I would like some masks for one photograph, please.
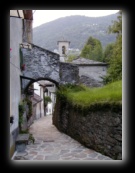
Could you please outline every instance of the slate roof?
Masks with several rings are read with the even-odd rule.
[[[105,63],[101,62],[88,59],[81,57],[78,58],[72,61],[73,64],[84,65],[108,65]]]

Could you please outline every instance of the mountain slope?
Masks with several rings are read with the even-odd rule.
[[[71,48],[77,48],[81,50],[89,37],[90,36],[100,40],[104,48],[107,44],[115,41],[116,35],[114,34],[107,34],[107,30],[109,25],[112,25],[112,20],[117,20],[118,13],[117,13],[115,14],[114,14],[102,17],[89,17],[77,15],[73,16],[63,17],[53,21],[41,25],[37,27],[33,28],[33,43],[47,49],[52,51],[57,48],[57,41],[61,41],[64,36],[64,39],[69,41],[71,42],[70,47]]]

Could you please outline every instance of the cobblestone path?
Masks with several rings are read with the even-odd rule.
[[[34,121],[29,130],[29,132],[33,134],[33,135],[35,139],[34,145],[33,143],[31,143],[26,146],[26,150],[23,152],[16,152],[14,155],[13,160],[40,160],[45,161],[50,160],[54,161],[73,160],[79,160],[83,161],[94,160],[112,160],[112,159],[97,152],[91,149],[87,148],[82,145],[77,141],[73,139],[69,136],[57,130],[57,129],[52,123],[52,117],[53,116],[49,115]]]

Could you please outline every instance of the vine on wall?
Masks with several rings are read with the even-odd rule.
[[[29,98],[28,100],[28,97],[26,97],[25,100],[28,106],[27,120],[28,121],[32,115],[32,102]]]
[[[23,115],[25,111],[25,104],[27,104],[23,101],[22,100],[19,104],[19,127],[20,133],[22,131],[22,127],[21,127],[23,123]]]

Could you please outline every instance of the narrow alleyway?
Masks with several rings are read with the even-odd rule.
[[[52,124],[52,117],[53,116],[49,115],[35,121],[31,126],[29,132],[32,133],[35,139],[35,143],[33,144],[28,144],[26,148],[26,151],[22,152],[19,152],[15,154],[13,160],[50,160],[54,161],[71,160],[112,160],[112,159],[99,153],[85,147],[75,140],[65,134],[58,131],[56,127]]]

